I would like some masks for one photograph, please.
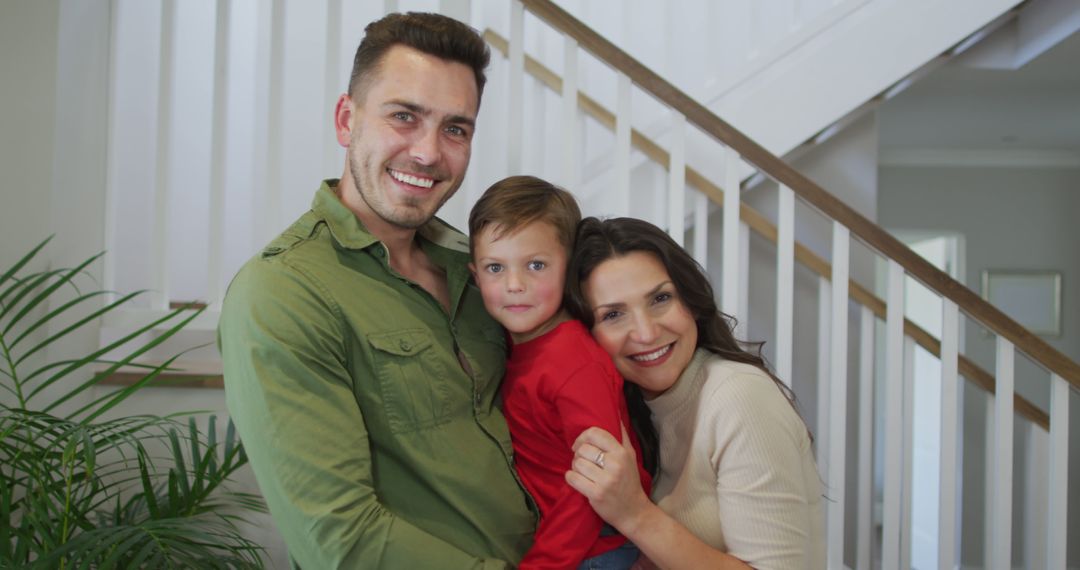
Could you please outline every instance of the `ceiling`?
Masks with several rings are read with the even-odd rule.
[[[1080,161],[1080,32],[1076,32],[1017,69],[993,69],[974,67],[975,62],[965,54],[951,60],[881,105],[878,110],[878,125],[881,149],[884,159],[892,152],[938,150],[944,151],[1050,153],[1073,155]]]

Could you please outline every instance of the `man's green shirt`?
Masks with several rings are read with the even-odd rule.
[[[530,545],[536,519],[528,497],[516,477],[512,464],[510,436],[497,401],[506,352],[503,330],[486,314],[478,289],[469,281],[467,239],[436,218],[418,230],[418,240],[430,260],[446,272],[451,304],[449,313],[424,289],[397,274],[388,263],[386,249],[337,198],[333,179],[318,189],[311,209],[240,270],[228,290],[219,327],[228,409],[240,433],[259,484],[295,564],[306,569],[359,568],[501,568],[518,561]]]

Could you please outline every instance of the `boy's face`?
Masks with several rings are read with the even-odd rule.
[[[562,299],[567,261],[567,251],[550,224],[538,221],[526,225],[514,232],[500,235],[502,227],[490,225],[481,230],[475,241],[470,268],[480,289],[487,311],[510,332],[513,342],[517,344],[536,338],[551,330],[562,321]]]

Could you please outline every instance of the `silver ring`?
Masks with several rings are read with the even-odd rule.
[[[604,468],[604,457],[605,453],[604,451],[600,451],[594,460],[593,459],[594,463],[602,469]]]

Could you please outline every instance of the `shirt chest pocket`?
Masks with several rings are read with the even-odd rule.
[[[448,371],[439,356],[446,352],[438,349],[430,333],[424,329],[405,329],[397,331],[371,334],[366,338],[372,349],[372,362],[379,389],[387,423],[393,433],[403,433],[433,427],[449,420],[449,408]]]

